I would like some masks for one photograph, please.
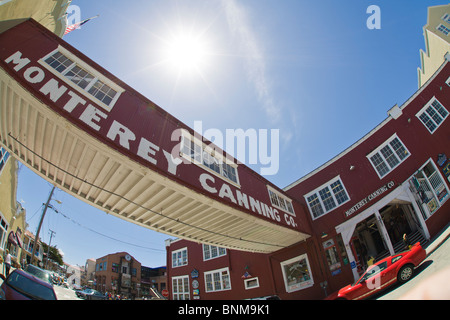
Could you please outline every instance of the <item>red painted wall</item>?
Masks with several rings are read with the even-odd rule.
[[[421,166],[431,158],[436,163],[438,154],[443,153],[450,157],[450,132],[449,117],[432,135],[415,115],[435,96],[447,110],[450,110],[450,87],[445,83],[450,75],[450,64],[447,64],[431,83],[416,96],[412,96],[412,101],[408,103],[403,110],[403,114],[396,120],[392,119],[386,124],[380,128],[366,140],[348,153],[286,192],[292,197],[296,197],[305,207],[309,211],[304,195],[312,191],[339,175],[347,191],[351,201],[320,217],[312,222],[313,231],[315,235],[324,232],[332,232],[334,227],[353,217],[375,203],[378,199],[366,205],[347,217],[345,213],[357,203],[392,180],[396,185],[381,196],[384,197],[414,174]],[[396,133],[411,155],[397,167],[381,179],[366,156]],[[450,201],[447,201],[439,211],[450,212]],[[440,213],[444,218],[440,225],[449,221],[448,215]],[[354,166],[355,170],[350,170],[350,166]]]
[[[265,254],[244,252],[233,250],[227,250],[227,255],[204,261],[203,258],[203,245],[185,240],[178,240],[170,245],[167,256],[168,284],[171,300],[172,298],[172,277],[189,275],[190,296],[193,300],[193,295],[192,280],[198,279],[200,292],[199,296],[201,300],[224,300],[228,299],[239,300],[274,295],[273,284],[273,278],[270,271],[269,262],[269,256]],[[231,290],[227,290],[214,292],[205,293],[205,272],[221,269],[221,268],[229,267],[230,280],[231,282]],[[188,250],[188,264],[184,266],[172,268],[172,252],[186,247]],[[245,290],[243,275],[247,272],[253,277],[258,277],[259,283],[259,288]],[[199,275],[198,278],[192,278],[191,274],[194,269],[198,271]]]

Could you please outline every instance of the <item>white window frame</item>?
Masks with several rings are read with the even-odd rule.
[[[38,62],[45,68],[78,92],[97,104],[107,111],[110,112],[121,95],[125,90],[83,61],[75,55],[63,47],[58,45],[58,48],[39,60]],[[88,91],[98,80],[102,82],[114,90],[117,93],[109,104],[105,104]],[[95,77],[86,88],[82,88],[65,76],[70,71],[77,66]],[[46,59],[59,52],[74,62],[62,72],[59,72],[47,63]]]
[[[296,215],[292,204],[292,200],[290,199],[273,188],[271,186],[267,185],[267,187],[269,195],[270,203],[271,201],[272,206],[285,212],[292,216],[296,217]],[[284,202],[285,206],[286,207],[284,207],[280,204]]]
[[[180,147],[180,156],[202,168],[208,172],[233,185],[240,188],[240,185],[238,171],[238,165],[232,161],[223,156],[223,152],[219,152],[209,145],[206,144],[196,137],[191,135],[187,130],[182,130],[181,140]],[[204,164],[205,156],[217,163],[220,172],[216,171]],[[235,173],[236,181],[229,178],[225,172],[223,165],[233,167]],[[191,154],[184,152],[185,142],[194,142],[194,154]],[[200,154],[195,152],[196,149]]]
[[[244,279],[244,286],[246,290],[254,289],[259,287],[259,278],[257,277],[252,277],[254,278]]]
[[[189,276],[188,275],[184,275],[182,276],[172,277],[172,299],[175,300],[190,300]],[[178,288],[179,290],[178,281],[180,280],[182,281],[182,285],[183,291],[179,291]],[[174,285],[174,282],[176,282],[176,285]],[[187,291],[185,290],[186,288],[187,286]]]
[[[450,77],[446,80],[446,83],[449,87],[450,85]]]
[[[446,36],[448,36],[450,33],[450,28],[447,27],[443,24],[441,23],[435,28]]]
[[[417,119],[418,118],[431,134],[433,134],[442,124],[447,118],[449,114],[448,110],[445,108],[443,104],[438,101],[434,96],[416,115]],[[430,128],[424,121],[421,117],[425,112],[428,118],[427,120],[432,122],[431,123],[436,127],[432,130]],[[427,111],[430,107],[437,115],[440,119],[440,123],[437,123],[435,118]],[[446,112],[446,115],[444,116],[438,111],[434,105],[436,101],[442,109]]]
[[[449,13],[445,13],[441,18],[442,20],[448,23],[450,23],[450,15]]]
[[[172,251],[171,256],[172,264],[172,268],[180,267],[188,265],[188,248],[186,247],[180,249]],[[183,257],[183,252],[186,252],[186,257],[184,260]],[[178,254],[180,254],[180,257],[178,257]],[[174,255],[176,255],[175,259],[174,256]]]
[[[224,256],[228,255],[227,254],[226,248],[216,246],[205,244],[202,245],[203,257],[203,261],[211,260],[217,258]],[[207,257],[208,251],[209,253],[209,257]]]
[[[351,200],[349,195],[341,178],[340,175],[336,176],[336,177],[307,194],[304,197],[308,206],[312,219],[315,220],[325,215],[343,205]],[[335,206],[327,211],[324,201],[321,196],[319,192],[326,188],[328,188],[330,194],[333,201],[335,202]],[[332,185],[339,181],[343,191],[344,191],[347,198],[348,199],[340,203],[338,201],[336,194],[333,190]],[[312,208],[308,199],[310,197],[314,195],[316,195],[317,199],[318,200],[322,210],[322,214],[315,216]]]
[[[429,158],[420,168],[418,171],[407,180],[410,181],[416,176],[417,172],[423,171],[424,168],[430,164],[435,171],[432,175],[436,175],[438,179],[442,182],[442,187],[447,191],[447,196],[441,200],[439,200],[439,195],[435,192],[437,191],[433,185],[433,184],[429,177],[426,176],[426,174],[422,173],[423,178],[425,181],[425,191],[431,192],[431,198],[429,198],[429,202],[434,201],[437,206],[433,212],[428,205],[422,202],[422,208],[425,208],[423,212],[425,214],[424,219],[427,220],[437,211],[442,207],[444,203],[450,199],[449,194],[450,196],[450,190],[446,182],[447,178],[442,175],[440,168],[435,163],[432,158]],[[422,201],[416,195],[416,200]]]
[[[305,289],[313,286],[314,284],[313,276],[312,275],[308,257],[306,253],[301,255],[282,262],[280,264],[282,271],[286,292],[290,293]],[[298,261],[299,262],[303,260],[307,261],[306,262],[306,266],[309,274],[310,279],[304,281],[299,283],[289,284],[289,280],[286,273],[285,266],[288,266],[293,264]]]
[[[9,224],[7,218],[6,220],[2,212],[0,210],[0,232],[1,230],[0,237],[0,249],[4,250],[5,249],[6,241],[8,234]]]
[[[0,167],[0,174],[1,174],[7,163],[10,157],[10,155],[8,151],[2,147],[0,147],[0,164],[3,164]]]
[[[227,268],[223,268],[210,271],[204,273],[205,288],[205,292],[209,293],[214,292],[218,292],[231,290],[231,278],[228,266]],[[228,278],[228,287],[224,287],[224,281],[223,275],[224,271],[227,274]],[[216,283],[214,274],[218,274],[219,278],[218,280],[219,286]],[[211,281],[207,280],[208,276],[211,276]],[[208,284],[210,284],[212,288],[208,288]]]
[[[398,134],[394,134],[387,140],[377,148],[369,154],[368,153],[367,158],[370,163],[381,180],[388,175],[398,167],[407,159],[411,156],[411,154],[405,145],[397,135]],[[371,158],[377,154],[380,157],[387,169],[390,169],[382,175],[380,173],[376,167],[376,165],[372,162]],[[393,149],[391,143],[396,139],[399,141],[407,154],[403,159],[400,159],[397,153]],[[390,165],[389,162],[381,152],[385,147],[389,147],[390,151],[394,157],[398,162],[393,166]]]

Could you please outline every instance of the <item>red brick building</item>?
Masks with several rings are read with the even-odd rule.
[[[440,231],[450,220],[450,162],[447,158],[450,154],[450,129],[448,117],[450,108],[450,53],[431,79],[408,99],[402,106],[395,106],[388,111],[388,117],[368,134],[328,162],[284,189],[284,195],[300,203],[303,210],[296,210],[297,220],[304,219],[312,230],[312,236],[289,247],[267,254],[255,254],[198,244],[186,240],[168,241],[166,245],[167,249],[168,283],[172,299],[244,299],[274,296],[283,299],[320,299],[325,297],[324,286],[329,294],[359,277],[369,258],[378,258],[403,250],[402,235],[406,233],[412,240],[425,242]]]
[[[125,252],[119,252],[107,255],[96,260],[94,287],[95,289],[103,293],[107,292],[129,298],[134,298],[140,296],[141,284],[141,263],[129,254]]]

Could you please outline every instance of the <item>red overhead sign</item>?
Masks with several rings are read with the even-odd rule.
[[[14,27],[15,32],[6,32],[1,35],[0,65],[29,91],[53,110],[78,127],[108,146],[147,167],[200,193],[262,219],[296,230],[309,233],[309,228],[303,221],[303,208],[262,177],[233,158],[229,165],[215,163],[218,155],[222,159],[231,159],[228,155],[200,137],[200,152],[196,151],[196,137],[193,130],[144,97],[91,60],[51,33],[44,33],[39,24],[30,21]],[[209,158],[205,166],[205,159],[198,161],[197,156]]]

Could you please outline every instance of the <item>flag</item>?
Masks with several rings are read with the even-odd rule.
[[[84,20],[80,22],[73,24],[67,27],[64,34],[65,35],[78,28],[82,25],[91,20],[99,16],[99,15],[92,17]]]

